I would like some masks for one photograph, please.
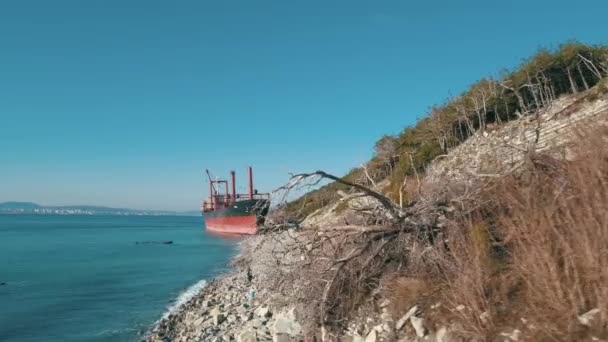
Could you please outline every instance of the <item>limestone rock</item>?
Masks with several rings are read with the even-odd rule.
[[[257,317],[270,317],[271,315],[270,309],[267,307],[258,307],[254,312]]]
[[[396,326],[396,330],[401,330],[405,324],[410,318],[411,316],[415,315],[418,311],[418,306],[414,306],[403,316],[397,321]]]
[[[236,338],[237,342],[257,342],[256,333],[252,330],[248,329],[242,331],[238,334]]]
[[[212,310],[211,310],[210,314],[213,320],[214,325],[217,326],[224,322],[226,317],[225,316],[220,310],[218,306],[217,306]]]
[[[377,340],[377,334],[376,330],[371,330],[369,334],[366,337],[364,341],[365,342],[376,342]]]
[[[302,328],[300,324],[296,321],[294,309],[293,308],[286,313],[282,313],[277,315],[271,330],[273,338],[273,341],[277,342],[282,341],[288,341],[288,337],[295,337],[301,334]]]
[[[423,318],[413,315],[410,317],[410,321],[418,337],[424,337],[426,334],[426,330],[424,326],[424,320]]]

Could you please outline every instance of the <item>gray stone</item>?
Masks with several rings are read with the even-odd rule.
[[[285,334],[275,334],[274,336],[273,334],[272,341],[275,342],[290,342],[290,340],[289,335]]]
[[[256,334],[255,331],[253,331],[249,329],[241,331],[236,337],[237,342],[257,342]]]
[[[260,319],[256,318],[257,319],[253,319],[251,324],[254,328],[259,329],[264,326],[263,322]]]
[[[301,325],[296,321],[286,316],[278,316],[275,321],[272,327],[273,336],[279,334],[285,334],[291,336],[298,336],[301,332]]]
[[[271,315],[270,309],[267,307],[258,307],[254,312],[257,317],[270,317]]]
[[[225,320],[225,316],[220,310],[218,306],[217,306],[212,310],[211,310],[210,314],[213,319],[213,322],[215,326],[217,326],[221,324]]]
[[[201,328],[209,324],[206,322],[208,317],[203,316],[195,320],[194,321],[192,325],[198,328]]]
[[[252,319],[253,317],[253,313],[251,312],[245,312],[240,315],[241,320],[246,322]]]

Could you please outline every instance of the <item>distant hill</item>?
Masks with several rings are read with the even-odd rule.
[[[46,214],[65,215],[106,215],[129,216],[196,216],[200,214],[198,211],[187,211],[183,212],[155,210],[145,210],[122,208],[116,208],[99,206],[81,205],[59,206],[45,206],[30,202],[19,202],[12,201],[0,203],[0,214],[38,214],[42,215]]]
[[[29,202],[3,202],[5,203],[0,203],[0,209],[13,209],[26,208],[31,209],[40,208],[41,206],[37,204]]]

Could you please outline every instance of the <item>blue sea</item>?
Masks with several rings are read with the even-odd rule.
[[[0,283],[7,283],[0,286],[0,341],[139,341],[142,333],[168,312],[189,298],[205,285],[205,281],[225,271],[236,250],[234,241],[229,241],[205,234],[201,217],[137,216],[58,216],[0,215]],[[173,240],[172,244],[139,244],[136,242],[159,242]]]

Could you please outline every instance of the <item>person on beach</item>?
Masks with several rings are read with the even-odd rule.
[[[247,270],[247,279],[249,284],[251,284],[253,277],[250,267],[248,267]]]

